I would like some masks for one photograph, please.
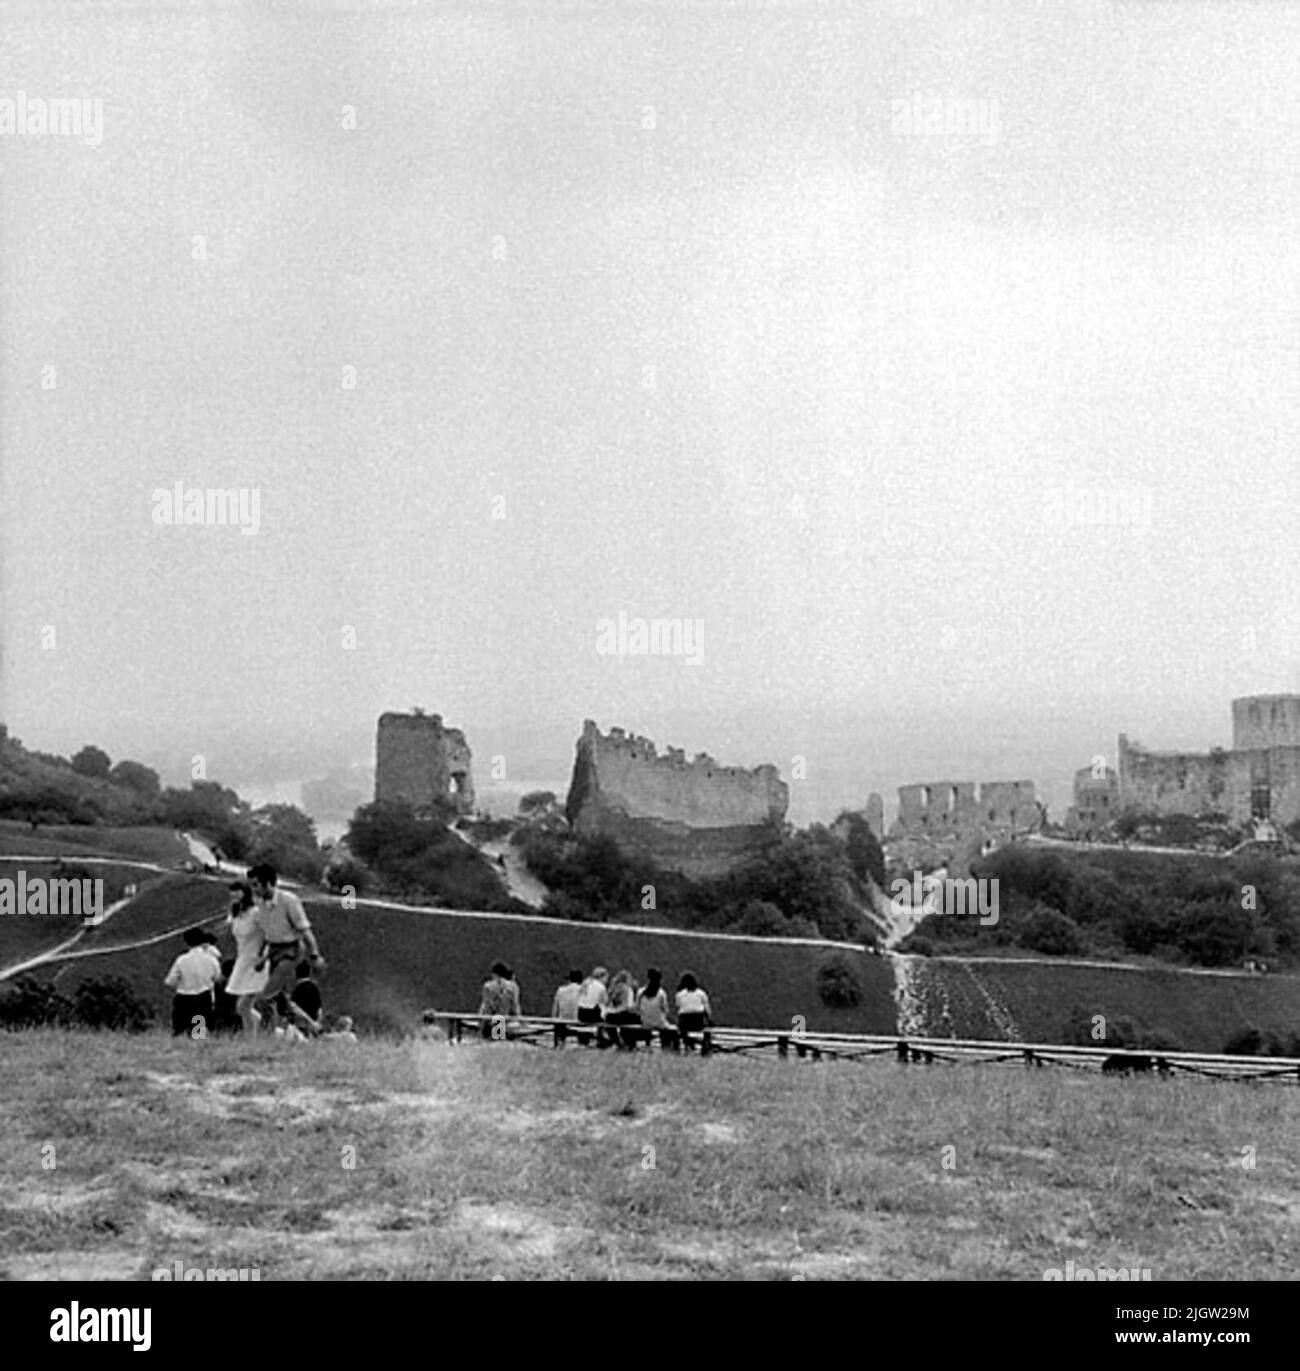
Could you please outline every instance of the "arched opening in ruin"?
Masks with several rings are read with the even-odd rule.
[[[928,808],[931,803],[931,791],[929,786],[922,786],[920,790],[921,800],[922,806]]]
[[[954,814],[958,808],[958,789],[954,784],[949,790],[948,810]]]
[[[451,796],[459,801],[464,797],[467,792],[468,773],[464,772],[454,772],[450,774],[448,792]]]

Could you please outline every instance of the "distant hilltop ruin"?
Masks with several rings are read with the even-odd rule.
[[[1285,826],[1300,818],[1300,694],[1247,696],[1232,701],[1233,747],[1211,749],[1208,753],[1150,752],[1120,733],[1118,743],[1118,773],[1094,780],[1087,769],[1076,774],[1074,814],[1081,829],[1091,826],[1083,817],[1095,811],[1099,788],[1107,792],[1106,808],[1159,815],[1218,816],[1239,827],[1257,818]]]
[[[472,813],[475,805],[471,752],[462,730],[445,727],[440,714],[428,715],[418,708],[407,714],[387,712],[379,717],[377,735],[375,785],[375,802],[406,801],[419,810],[441,799],[451,799],[459,813]]]
[[[613,728],[603,736],[594,721],[586,720],[578,742],[566,811],[572,830],[581,836],[610,835],[623,847],[643,852],[663,867],[697,878],[724,874],[744,858],[769,843],[784,821],[790,792],[775,766],[768,764],[749,769],[723,766],[702,752],[689,762],[682,750],[669,747],[661,757],[651,740]]]
[[[938,782],[913,784],[898,787],[899,813],[890,836],[934,837],[1005,836],[1034,831],[1043,825],[1042,811],[1036,799],[1034,782],[1025,780],[1001,782]]]

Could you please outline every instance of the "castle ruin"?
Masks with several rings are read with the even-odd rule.
[[[433,805],[437,800],[450,799],[460,814],[473,813],[475,801],[471,767],[471,751],[461,730],[444,726],[441,714],[428,715],[418,708],[408,714],[385,712],[378,720],[375,780],[375,802],[406,801],[419,810]]]
[[[981,783],[944,781],[905,785],[898,788],[899,804],[898,817],[890,833],[891,838],[1005,838],[1020,833],[1036,831],[1042,826],[1043,816],[1032,781],[987,782]]]
[[[661,757],[652,741],[613,727],[606,736],[588,719],[578,740],[566,811],[573,832],[585,836],[608,834],[626,849],[642,852],[664,868],[698,878],[723,874],[771,840],[784,821],[790,795],[775,766],[768,764],[749,769],[723,766],[703,752],[688,762],[683,750],[669,747]]]
[[[1101,835],[1120,812],[1119,789],[1119,776],[1113,768],[1101,766],[1096,769],[1087,766],[1075,772],[1073,784],[1073,804],[1067,812],[1063,826],[1071,836],[1091,839]]]
[[[1118,742],[1118,796],[1120,809],[1163,816],[1219,817],[1239,827],[1254,819],[1268,819],[1285,826],[1300,818],[1300,695],[1264,695],[1238,698],[1232,702],[1233,748],[1213,748],[1207,753],[1151,752],[1121,733]]]

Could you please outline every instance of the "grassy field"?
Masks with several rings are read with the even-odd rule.
[[[1245,976],[1205,976],[1164,969],[1122,969],[967,959],[963,961],[931,960],[920,963],[919,976],[928,1025],[937,1035],[1042,1042],[1061,1042],[1072,1009],[1113,1020],[1127,1019],[1142,1028],[1156,1030],[1186,1051],[1221,1052],[1229,1036],[1247,1025],[1288,1034],[1300,1030],[1300,978],[1293,975]]]
[[[103,896],[105,908],[120,897],[126,885],[134,883],[142,887],[141,907],[147,909],[150,902],[150,892],[142,890],[147,882],[161,879],[146,871],[110,863],[81,867],[74,861],[59,869],[53,862],[20,861],[0,855],[0,877],[18,883],[20,870],[28,882],[68,877],[75,870],[77,880],[83,876],[104,881]],[[83,926],[72,910],[65,913],[35,916],[17,912],[0,919],[0,966],[4,966],[49,949],[72,938]],[[87,929],[82,942],[90,946],[95,930]]]
[[[741,1026],[778,1028],[801,1014],[812,1031],[887,1033],[897,1031],[894,970],[886,958],[850,952],[864,990],[855,1008],[830,1009],[819,1000],[815,975],[829,948],[712,935],[380,906],[366,901],[347,911],[336,899],[307,895],[307,905],[330,965],[321,985],[329,1013],[351,1013],[365,1029],[401,1032],[411,1027],[424,1007],[473,1010],[488,966],[499,958],[513,965],[520,980],[525,1013],[548,1014],[553,990],[570,968],[659,966],[671,985],[689,967],[709,989],[719,1021]],[[1151,966],[1134,970],[974,958],[913,960],[928,1035],[1059,1042],[1071,1011],[1133,1021],[1187,1050],[1220,1051],[1231,1034],[1249,1026],[1286,1035],[1300,1030],[1300,976],[1201,976]],[[169,1001],[161,980],[180,947],[180,931],[196,922],[220,929],[227,904],[224,880],[178,873],[163,875],[110,866],[88,868],[105,876],[108,901],[132,879],[142,885],[138,898],[102,927],[86,931],[76,950],[84,955],[45,970],[66,994],[87,978],[121,976],[162,1015]],[[71,937],[70,919],[0,918],[0,968]],[[53,852],[68,852],[79,836],[117,831],[73,829],[43,838]],[[175,838],[168,830],[123,830],[143,845]],[[21,844],[22,835],[0,825],[0,841]],[[0,855],[0,875],[13,874],[20,863]],[[50,867],[23,861],[29,876],[49,874]],[[223,934],[223,950],[233,956],[233,944]]]
[[[673,982],[683,969],[692,968],[710,990],[719,1020],[743,1026],[789,1025],[795,1015],[803,1015],[810,1030],[892,1033],[895,1020],[892,971],[881,958],[853,952],[866,989],[863,1003],[853,1009],[829,1009],[817,997],[816,970],[825,953],[821,947],[724,938],[706,934],[677,935],[606,925],[585,925],[366,905],[345,911],[336,900],[307,898],[307,908],[329,965],[321,985],[329,1013],[351,1013],[365,1029],[401,1032],[415,1025],[423,1008],[475,1010],[488,967],[499,957],[513,965],[520,980],[525,1014],[549,1014],[554,990],[571,967],[586,969],[602,962],[612,970],[625,965],[639,973],[656,964]],[[222,882],[178,875],[161,879],[118,916],[86,934],[81,950],[104,949],[106,954],[57,964],[52,973],[65,993],[86,977],[121,976],[162,1014],[169,1001],[161,982],[171,961],[182,948],[179,933],[187,926],[223,916],[226,905]],[[223,951],[233,956],[233,943],[222,933]],[[177,936],[152,941],[171,928]],[[145,945],[113,950],[146,939]],[[0,941],[0,956],[11,959]]]
[[[262,1280],[317,1278],[1042,1279],[1047,1268],[1079,1265],[1150,1268],[1152,1280],[1292,1278],[1300,1214],[1300,1090],[1180,1080],[1131,1080],[1017,1067],[915,1067],[660,1057],[484,1044],[221,1042],[35,1031],[5,1036],[0,1072],[0,1274],[12,1278],[145,1278],[158,1266],[258,1267]]]
[[[177,837],[173,829],[164,827],[116,827],[97,825],[42,825],[34,833],[28,824],[4,819],[0,824],[0,854],[67,856],[73,854],[116,856],[172,867],[191,856],[187,845]]]

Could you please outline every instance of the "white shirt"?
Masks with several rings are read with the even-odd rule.
[[[578,1007],[588,1009],[608,1005],[608,993],[604,983],[594,978],[588,978],[581,986],[578,999]]]
[[[310,926],[303,904],[298,896],[289,891],[276,888],[270,900],[265,902],[255,901],[253,908],[259,925],[267,942],[286,943],[297,940],[301,931],[309,930]]]
[[[190,949],[176,958],[165,979],[165,984],[181,995],[200,995],[212,991],[220,975],[220,965],[218,960],[209,954],[203,944]]]
[[[679,990],[675,997],[678,1014],[689,1013],[700,1013],[711,1014],[710,1006],[707,994],[701,988],[693,991]]]

